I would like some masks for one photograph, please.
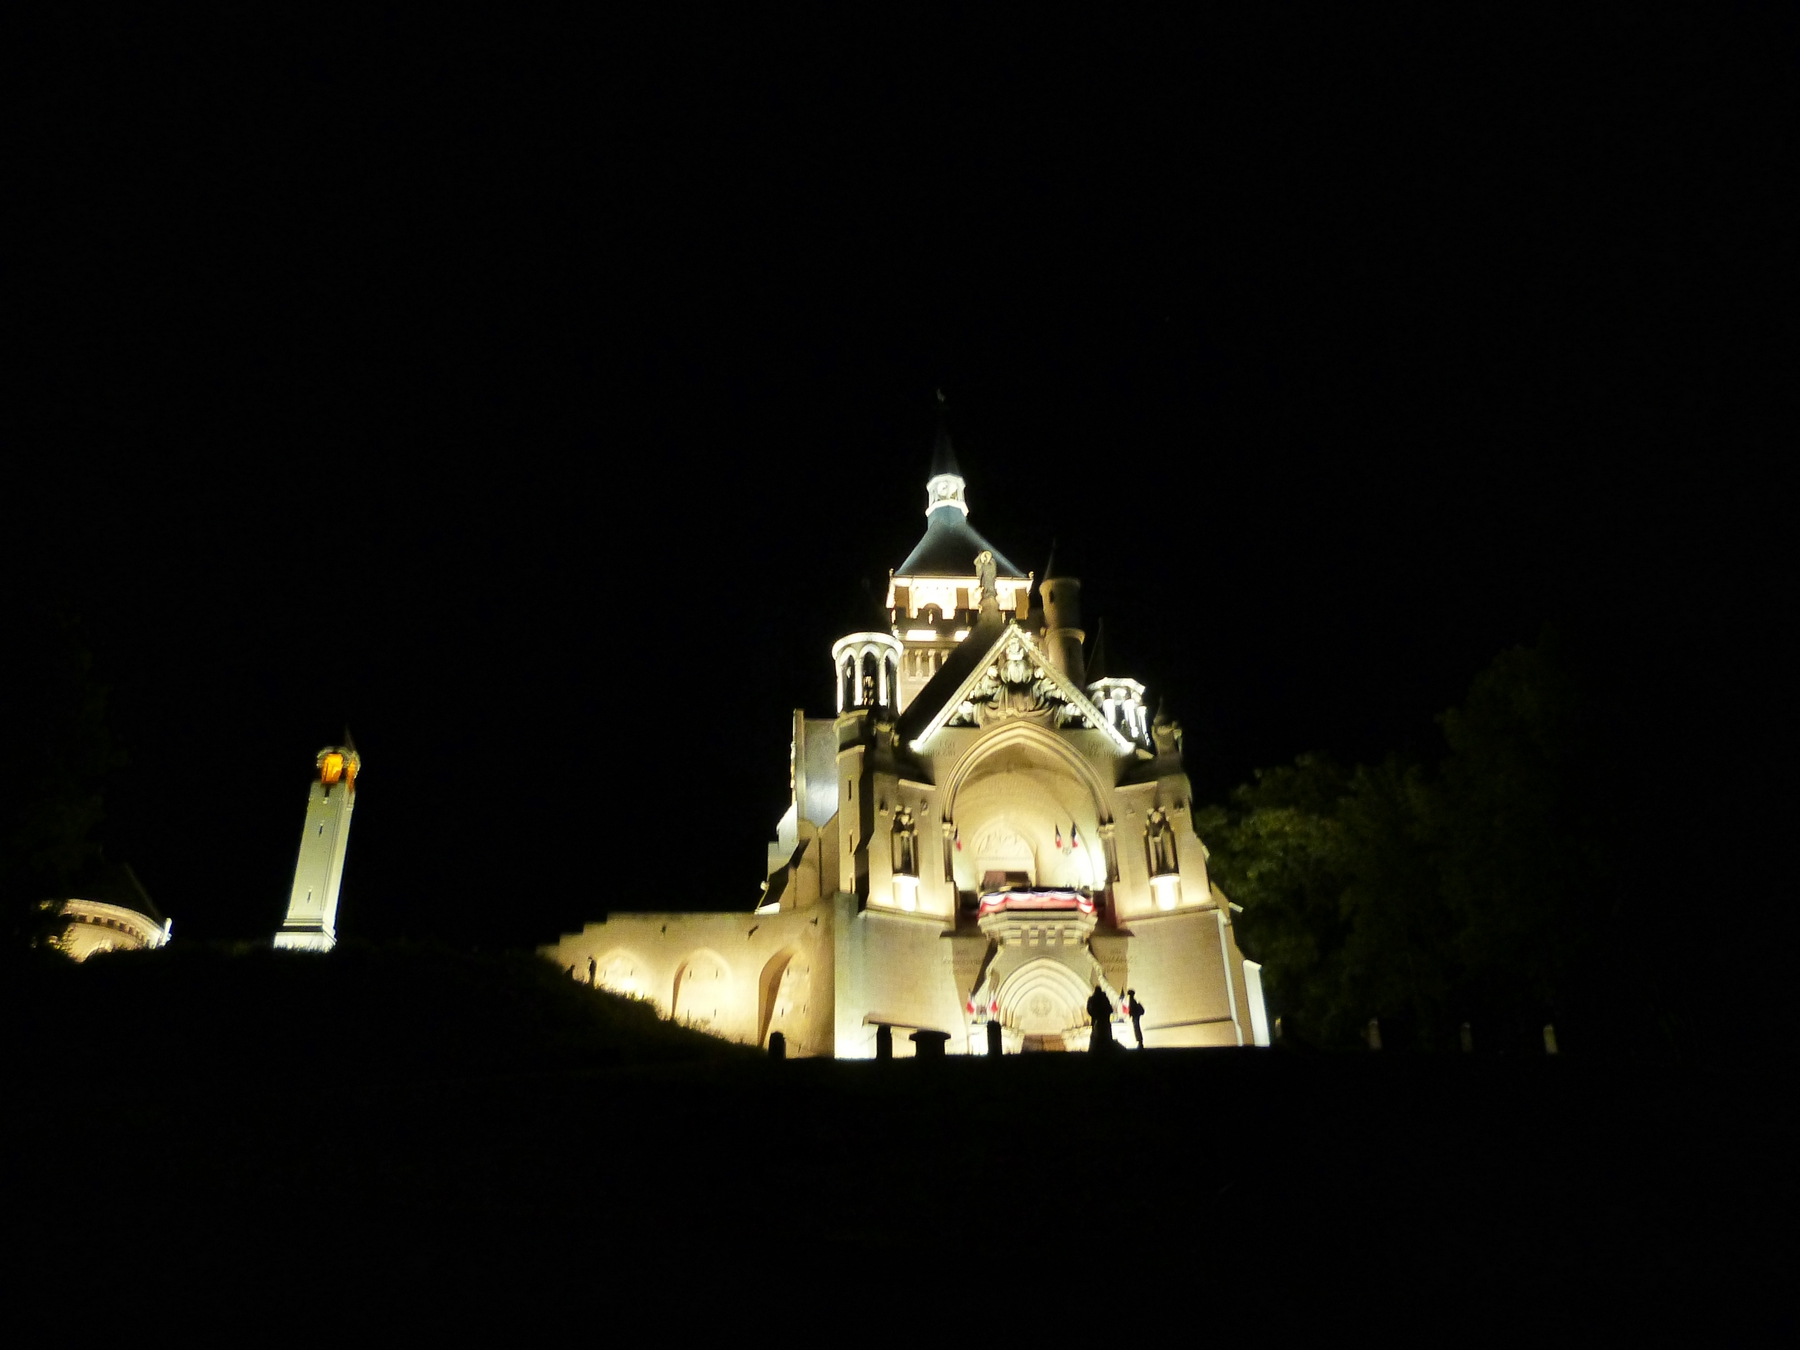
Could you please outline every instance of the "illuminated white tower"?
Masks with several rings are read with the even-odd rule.
[[[311,786],[299,854],[285,922],[274,938],[275,947],[326,952],[336,944],[335,921],[360,759],[354,747],[327,747],[317,754],[317,776]]]

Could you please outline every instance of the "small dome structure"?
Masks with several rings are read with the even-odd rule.
[[[893,707],[898,694],[902,644],[894,634],[890,613],[875,600],[872,592],[865,585],[859,601],[846,621],[849,632],[837,639],[832,648],[838,714],[857,708]]]

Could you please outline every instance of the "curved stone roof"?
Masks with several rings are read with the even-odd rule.
[[[975,558],[984,550],[994,553],[997,576],[1022,580],[1027,575],[970,526],[962,511],[949,507],[940,507],[929,515],[925,535],[894,574],[903,577],[920,576],[973,577],[975,573]]]

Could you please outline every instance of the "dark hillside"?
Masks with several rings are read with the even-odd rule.
[[[5,1023],[12,1072],[51,1082],[67,1078],[131,1085],[200,1078],[225,1091],[237,1084],[345,1083],[559,1070],[752,1053],[660,1020],[651,1006],[583,987],[534,954],[467,954],[416,945],[342,946],[323,958],[315,954],[175,943],[158,951],[96,957],[81,965],[56,962],[27,968],[5,996],[15,1005]]]
[[[143,1060],[140,1073],[116,1073],[97,1054],[75,1073],[13,1067],[10,1115],[43,1163],[11,1171],[13,1273],[54,1285],[73,1253],[127,1250],[182,1325],[280,1312],[300,1285],[332,1317],[395,1303],[457,1318],[483,1309],[553,1335],[758,1326],[769,1318],[929,1326],[1009,1307],[1105,1318],[1111,1336],[1168,1345],[1164,1326],[1216,1296],[1222,1316],[1268,1320],[1420,1317],[1448,1338],[1501,1318],[1552,1327],[1573,1308],[1604,1315],[1616,1330],[1700,1312],[1717,1332],[1782,1328],[1780,1219],[1791,1197],[1791,1109],[1757,1078],[1691,1069],[1674,1073],[1564,1059],[1186,1051],[880,1063],[770,1060],[676,1030],[548,972],[425,954],[341,952],[325,960],[113,960],[80,972],[100,1008],[144,1010],[140,1024],[87,1014],[64,1022],[60,1056],[82,1041]],[[166,994],[189,974],[200,1003]]]

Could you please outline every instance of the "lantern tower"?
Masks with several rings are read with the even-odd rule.
[[[335,947],[337,905],[361,759],[354,746],[329,746],[317,753],[315,777],[311,785],[297,864],[285,921],[273,940],[275,947],[325,952]]]

